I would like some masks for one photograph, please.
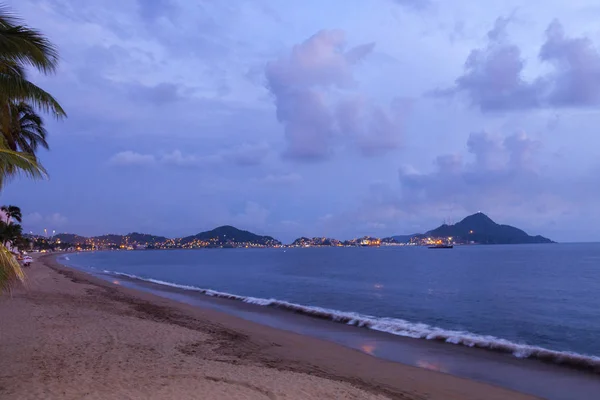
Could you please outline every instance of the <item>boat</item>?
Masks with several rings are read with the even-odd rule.
[[[452,249],[453,247],[453,245],[451,244],[436,244],[438,245],[434,245],[427,247],[430,249]]]

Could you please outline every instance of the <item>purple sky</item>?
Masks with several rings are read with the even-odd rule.
[[[31,77],[60,100],[70,117],[62,122],[48,120],[51,150],[40,155],[52,178],[48,182],[14,181],[4,189],[2,203],[22,206],[26,231],[57,230],[89,235],[138,231],[179,237],[227,224],[290,241],[299,236],[332,236],[344,239],[365,234],[377,236],[421,232],[481,210],[495,220],[561,241],[600,241],[600,137],[600,6],[597,1],[437,0],[203,0],[8,0],[8,4],[33,27],[43,30],[59,47],[63,60],[57,75]]]

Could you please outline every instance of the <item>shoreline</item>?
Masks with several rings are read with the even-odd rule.
[[[225,297],[213,296],[194,290],[185,289],[179,285],[167,285],[134,278],[113,273],[109,274],[96,270],[87,272],[100,279],[131,288],[152,293],[184,303],[221,312],[266,326],[336,343],[378,358],[406,365],[440,372],[497,386],[554,400],[567,400],[596,398],[591,394],[600,392],[600,384],[597,373],[570,367],[566,365],[532,358],[526,359],[518,358],[511,354],[491,350],[452,345],[440,340],[426,340],[396,335],[374,329],[357,329],[356,325],[340,323],[327,318],[316,318],[312,315],[294,312],[284,308],[259,305],[254,301],[246,302]]]
[[[167,299],[150,293],[118,286],[86,273],[61,265],[50,255],[38,258],[26,271],[29,279],[27,288],[14,290],[12,297],[0,296],[0,338],[3,342],[0,352],[0,392],[19,398],[33,398],[35,393],[46,393],[55,398],[82,398],[84,393],[101,393],[104,397],[163,398],[165,393],[171,393],[172,398],[193,398],[199,389],[212,394],[213,398],[303,398],[482,399],[533,399],[533,397],[491,385],[380,359],[343,346],[307,336],[276,329],[219,312]],[[126,385],[133,380],[140,380],[133,386]]]
[[[520,360],[528,360],[539,361],[572,369],[596,374],[600,374],[600,357],[566,351],[553,350],[533,345],[521,344],[497,337],[466,332],[461,332],[438,328],[422,324],[418,324],[402,321],[407,326],[401,328],[399,334],[397,327],[382,326],[381,322],[382,318],[359,314],[348,311],[342,311],[313,306],[309,306],[271,298],[258,298],[168,282],[123,273],[104,270],[98,274],[101,278],[105,277],[109,280],[113,278],[129,281],[143,287],[156,286],[161,291],[173,290],[188,294],[192,292],[216,299],[223,299],[257,306],[283,310],[297,314],[375,331],[382,332],[396,336],[414,339],[423,339],[510,355]],[[419,325],[419,331],[410,331],[414,325]]]

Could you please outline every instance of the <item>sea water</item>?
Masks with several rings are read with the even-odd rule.
[[[252,249],[221,249],[75,253],[60,261],[68,265],[108,275],[121,275],[217,297],[223,297],[265,307],[269,306],[397,335],[504,352],[519,358],[535,358],[597,371],[600,367],[600,276],[600,244],[550,244],[534,245],[459,246],[452,249],[429,249],[421,247]]]

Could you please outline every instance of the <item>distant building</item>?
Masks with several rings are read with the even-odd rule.
[[[360,245],[363,246],[376,247],[381,245],[381,240],[378,238],[374,238],[366,237],[362,239],[361,238]]]

